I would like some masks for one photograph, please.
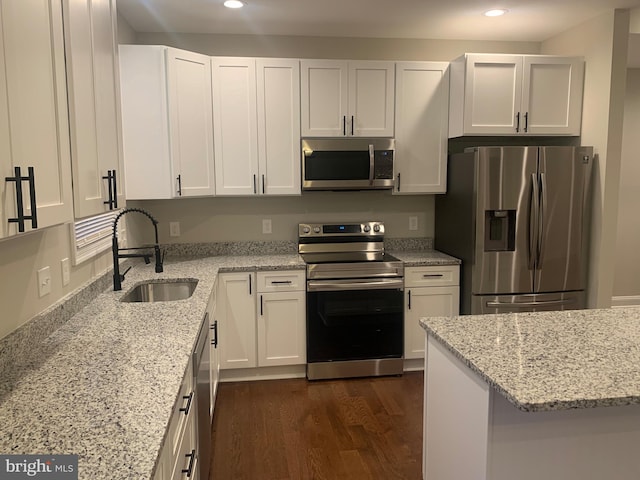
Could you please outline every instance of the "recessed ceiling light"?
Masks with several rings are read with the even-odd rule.
[[[246,4],[239,0],[227,0],[224,2],[224,6],[228,8],[236,9],[241,8]]]
[[[484,15],[490,17],[494,17],[503,15],[507,13],[509,11],[505,9],[493,9],[495,10],[491,10],[484,12]]]

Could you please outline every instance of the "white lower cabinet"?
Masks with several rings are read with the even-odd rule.
[[[213,412],[215,407],[215,403],[220,374],[220,351],[218,347],[218,314],[216,298],[217,288],[214,288],[211,295],[209,303],[209,316],[210,326],[208,344],[211,348],[210,357],[210,399],[209,403],[210,413],[210,418],[213,419]]]
[[[424,358],[425,334],[419,323],[420,317],[439,316],[448,316],[459,315],[459,265],[446,265],[442,266],[405,267],[405,330],[404,359],[419,359]]]
[[[305,289],[305,271],[278,271],[251,273],[220,273],[216,303],[217,307],[216,318],[219,322],[220,365],[221,369],[231,369],[304,364],[306,360]]]
[[[197,437],[196,432],[196,423],[195,386],[193,382],[193,365],[191,359],[186,369],[185,374],[169,424],[165,441],[161,451],[153,480],[170,480],[196,478],[193,473],[197,467],[196,448]]]
[[[257,366],[256,343],[255,294],[256,288],[255,273],[243,272],[239,273],[221,273],[218,278],[217,307],[217,315],[219,319],[220,359],[221,369],[249,368]]]
[[[257,308],[257,338],[258,366],[294,365],[306,363],[305,283],[305,272],[257,272],[259,297]]]

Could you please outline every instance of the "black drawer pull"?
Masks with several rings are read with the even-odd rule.
[[[189,413],[192,402],[193,396],[193,392],[192,392],[187,396],[182,396],[184,397],[182,398],[187,400],[186,406],[179,409],[180,412],[184,412],[185,415],[188,415]]]
[[[441,274],[425,274],[424,273],[423,278],[441,278],[445,275]]]
[[[274,285],[291,285],[292,283],[292,281],[291,280],[288,280],[284,281],[271,281],[270,283]]]
[[[196,452],[195,450],[192,450],[190,454],[185,454],[185,458],[189,458],[189,463],[187,469],[182,469],[181,472],[186,474],[187,477],[190,478],[193,472],[193,468],[195,460]]]

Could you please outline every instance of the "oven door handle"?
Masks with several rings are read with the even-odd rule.
[[[366,280],[356,279],[317,281],[307,281],[307,291],[311,292],[326,291],[364,290],[397,289],[403,290],[404,282],[401,278],[399,279],[384,279]]]

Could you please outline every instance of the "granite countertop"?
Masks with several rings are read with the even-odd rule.
[[[390,250],[389,253],[394,256],[403,261],[405,267],[426,266],[453,265],[457,265],[461,264],[461,260],[438,251],[434,250],[408,251],[398,251]]]
[[[136,264],[127,275],[121,292],[105,291],[51,335],[28,357],[14,367],[0,382],[0,452],[7,454],[79,454],[79,479],[150,479],[172,411],[218,272],[264,270],[304,269],[304,264],[298,254],[218,257],[167,260],[163,273],[155,274],[153,265]],[[198,285],[190,299],[172,302],[148,303],[122,303],[118,300],[138,283],[150,279],[198,279]]]
[[[640,404],[640,308],[607,309],[467,316],[422,318],[420,322],[424,329],[520,410],[531,412]]]
[[[299,254],[260,254],[260,244],[248,254],[211,256],[207,246],[194,250],[198,256],[168,257],[162,273],[156,275],[153,264],[136,263],[126,276],[120,292],[113,292],[110,288],[102,292],[62,324],[42,332],[42,325],[55,325],[44,322],[29,328],[40,338],[33,344],[10,345],[21,351],[17,361],[8,363],[5,354],[0,387],[0,452],[6,454],[79,454],[79,479],[150,479],[178,393],[218,272],[306,269]],[[120,298],[142,281],[198,279],[198,284],[191,298],[173,302],[145,303],[121,303]],[[419,252],[395,251],[394,255],[405,261],[407,266],[457,264],[458,260],[433,250],[423,250]],[[57,310],[66,310],[63,304]]]

